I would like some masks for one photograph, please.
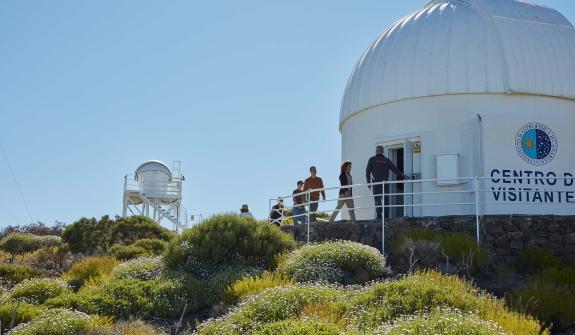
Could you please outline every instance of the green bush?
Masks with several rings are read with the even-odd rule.
[[[14,328],[10,333],[10,335],[44,335],[48,334],[53,335],[76,335],[90,328],[91,324],[91,318],[86,314],[80,312],[63,309],[57,309],[53,310],[50,310],[35,318],[30,322],[21,324]]]
[[[259,335],[338,335],[343,334],[339,328],[332,324],[309,320],[283,320],[277,322],[271,323],[267,325],[260,331],[255,334]]]
[[[39,240],[42,247],[57,247],[61,245],[62,244],[61,237],[57,236],[47,235],[43,235],[45,236],[39,236],[37,237]]]
[[[10,325],[15,326],[22,323],[28,322],[35,318],[47,310],[45,307],[29,304],[22,302],[4,302],[0,304],[0,319],[2,328],[2,332],[8,330]]]
[[[32,279],[28,279],[18,284],[10,291],[8,295],[11,299],[24,301],[28,303],[37,304],[43,304],[48,299],[56,297],[67,293],[71,293],[70,287],[63,281],[58,279],[44,278],[36,278]]]
[[[41,270],[49,276],[59,276],[63,273],[69,270],[72,265],[78,258],[68,250],[65,245],[62,245],[57,247],[51,246],[44,247],[34,252],[29,259],[29,263],[36,268]]]
[[[111,254],[116,258],[120,260],[129,260],[140,257],[148,256],[149,252],[145,249],[134,245],[130,245],[126,246],[116,245],[111,248]]]
[[[84,335],[151,335],[166,335],[161,330],[140,320],[132,320],[130,321],[123,321],[116,323],[112,325],[98,325],[90,328]]]
[[[171,277],[163,276],[149,280],[142,280],[129,278],[115,279],[103,283],[100,287],[70,295],[64,295],[47,301],[45,305],[54,308],[65,308],[77,310],[90,314],[97,314],[111,317],[117,319],[126,319],[136,316],[147,318],[175,318],[181,315],[184,305],[188,303],[187,311],[192,312],[207,306],[207,302],[213,295],[208,282],[200,281],[190,277]]]
[[[275,323],[287,320],[315,320],[340,328],[340,333],[359,334],[377,334],[377,329],[381,330],[380,334],[386,334],[385,329],[378,329],[384,325],[400,324],[410,315],[414,318],[416,331],[418,323],[437,329],[439,334],[442,326],[449,331],[458,325],[442,324],[441,317],[447,323],[462,321],[462,332],[445,332],[445,334],[468,334],[464,331],[480,331],[470,334],[492,334],[479,332],[500,327],[500,333],[519,335],[549,334],[548,330],[542,330],[540,324],[531,317],[507,310],[502,301],[480,292],[472,285],[454,276],[446,276],[436,272],[420,272],[397,280],[380,282],[364,288],[358,287],[347,288],[312,285],[294,285],[272,288],[246,300],[221,318],[205,322],[198,327],[198,334],[245,334],[256,333]],[[437,315],[425,313],[442,309]],[[474,321],[478,321],[480,325],[473,326]],[[402,334],[399,330],[391,334]],[[402,326],[409,327],[404,321]]]
[[[562,267],[560,268],[548,268],[535,275],[534,279],[527,283],[519,289],[515,297],[515,304],[548,324],[553,324],[561,328],[565,328],[575,323],[575,268],[571,267]]]
[[[490,321],[481,320],[477,314],[473,313],[465,313],[456,309],[443,308],[435,310],[431,313],[421,312],[415,314],[402,317],[379,327],[373,334],[376,335],[402,335],[406,334],[419,335],[437,334],[448,335],[458,335],[462,334],[469,335],[499,335],[504,333],[499,325]]]
[[[163,265],[160,257],[142,257],[122,263],[113,270],[111,274],[112,279],[128,279],[151,280],[159,277],[162,273]]]
[[[248,297],[259,293],[269,288],[288,285],[294,282],[289,278],[277,273],[264,272],[263,274],[245,277],[236,281],[226,289],[224,301],[228,304],[234,304]]]
[[[88,280],[101,281],[107,277],[118,264],[117,260],[112,257],[103,256],[101,257],[87,257],[73,264],[69,271],[62,275],[62,278],[68,282],[74,289],[79,290]]]
[[[406,262],[412,251],[420,266],[427,267],[435,267],[444,260],[447,255],[450,264],[457,266],[461,271],[473,272],[480,268],[485,262],[487,255],[487,249],[483,246],[478,246],[476,240],[471,236],[467,234],[454,232],[438,232],[433,230],[420,228],[416,228],[404,232],[393,239],[391,243],[393,254]]]
[[[19,264],[10,264],[0,263],[0,278],[1,278],[11,283],[18,283],[24,280],[36,277],[41,277],[42,273],[36,269],[31,267],[31,266]]]
[[[526,249],[520,250],[518,255],[520,263],[524,268],[530,271],[535,272],[548,268],[559,267],[563,265],[563,262],[548,249],[532,248],[530,249]]]
[[[445,254],[447,254],[452,262],[459,263],[464,263],[472,261],[471,266],[474,271],[476,269],[484,264],[487,254],[487,249],[483,246],[478,246],[477,242],[474,238],[467,234],[461,233],[445,233],[441,238],[440,245],[443,249]]]
[[[180,268],[182,265],[189,268],[201,268],[203,263],[210,264],[236,264],[240,263],[255,264],[261,264],[269,268],[273,267],[276,256],[295,247],[295,242],[291,236],[282,232],[278,227],[264,222],[258,222],[234,215],[216,215],[189,229],[184,231],[182,235],[174,239],[170,244],[164,257],[167,267],[172,268]]]
[[[151,219],[145,216],[131,216],[133,217],[117,218],[111,228],[110,235],[109,245],[119,244],[122,245],[128,245],[142,239],[158,239],[168,241],[175,235]]]
[[[148,251],[149,255],[160,255],[164,253],[168,245],[166,241],[158,239],[141,239],[131,244],[134,246],[142,248]]]
[[[42,247],[42,240],[38,237],[34,235],[30,234],[18,233],[13,233],[3,238],[0,242],[0,250],[10,253],[12,256],[11,262],[16,256],[31,252],[32,252]]]
[[[386,265],[386,258],[376,249],[359,243],[347,241],[337,241],[335,242],[327,242],[319,244],[308,244],[288,254],[280,265],[278,271],[299,282],[306,282],[311,281],[350,284],[359,284],[386,276],[390,272]]]
[[[81,218],[65,228],[62,234],[62,241],[68,245],[71,251],[77,253],[92,254],[101,253],[107,251],[109,244],[111,229],[115,222],[107,216],[103,216],[100,220],[84,218]]]
[[[112,245],[128,245],[142,239],[157,239],[168,241],[175,235],[149,218],[144,216],[134,216],[126,218],[116,217],[114,220],[105,215],[100,220],[83,218],[66,227],[62,235],[62,241],[66,243],[74,253],[95,254],[106,253]]]

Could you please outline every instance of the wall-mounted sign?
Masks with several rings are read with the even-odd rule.
[[[414,142],[412,146],[412,151],[414,154],[417,153],[421,153],[421,143],[419,142]]]
[[[522,159],[528,163],[533,165],[540,166],[544,165],[552,161],[557,153],[558,146],[556,137],[552,130],[544,124],[533,122],[523,126],[518,132],[515,139],[515,144],[517,152]]]

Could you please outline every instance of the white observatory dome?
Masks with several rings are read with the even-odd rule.
[[[372,43],[356,65],[347,84],[341,107],[340,126],[354,114],[384,104],[414,98],[451,94],[516,93],[575,99],[575,30],[569,21],[556,10],[531,3],[514,0],[435,0],[422,9],[397,21]]]
[[[160,175],[163,174],[169,178],[167,179],[171,178],[171,174],[170,170],[166,164],[158,160],[150,160],[143,163],[136,169],[135,174],[135,179],[138,180],[140,176],[144,174],[148,174],[152,173],[156,175],[159,173]]]

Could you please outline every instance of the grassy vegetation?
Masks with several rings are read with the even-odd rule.
[[[349,289],[320,285],[292,285],[270,289],[247,300],[222,318],[206,322],[199,328],[199,334],[235,334],[258,333],[278,322],[293,322],[304,327],[307,320],[315,320],[328,326],[326,332],[336,329],[340,333],[358,334],[387,333],[385,326],[399,322],[409,326],[406,317],[410,316],[423,326],[413,334],[427,334],[426,329],[446,330],[441,334],[468,334],[455,328],[444,327],[439,323],[443,317],[447,323],[464,321],[465,329],[473,330],[476,325],[478,330],[477,334],[493,334],[486,331],[500,329],[507,334],[538,334],[541,330],[540,324],[532,318],[508,310],[502,301],[480,292],[473,286],[455,277],[447,276],[434,272],[420,272],[398,280],[380,282],[363,288],[354,287]],[[442,308],[449,308],[451,314],[437,312]],[[429,311],[434,311],[427,315],[421,314]],[[395,330],[395,334],[402,333]]]
[[[177,320],[184,310],[189,315],[222,312],[219,317],[202,323],[196,334],[342,334],[351,335],[384,334],[479,334],[550,334],[536,318],[508,309],[505,302],[479,290],[467,281],[432,270],[415,271],[406,276],[391,279],[386,259],[374,248],[347,241],[328,242],[297,247],[293,239],[275,226],[230,215],[219,215],[211,218],[177,236],[140,217],[125,219],[82,219],[64,229],[62,241],[52,237],[37,238],[24,234],[26,239],[44,241],[39,249],[29,248],[30,252],[10,255],[0,267],[0,282],[3,286],[0,302],[0,318],[4,332],[14,325],[11,335],[62,334],[108,335],[123,334],[157,335],[163,331],[148,324],[152,320]],[[524,256],[534,279],[515,293],[513,304],[550,324],[565,326],[575,319],[572,302],[575,273],[561,262],[551,268],[536,262],[538,256]],[[453,263],[482,264],[485,249],[477,246],[473,239],[464,234],[443,234],[415,229],[394,242],[394,250],[405,250],[406,241],[417,241],[417,247],[447,255]],[[516,303],[529,300],[529,305]],[[554,263],[549,256],[546,263]]]
[[[420,228],[416,228],[404,232],[393,239],[391,243],[394,256],[417,267],[430,268],[436,268],[442,265],[451,265],[454,271],[469,274],[477,271],[484,265],[487,255],[487,251],[486,247],[478,245],[473,237],[464,233],[450,232],[439,232],[427,229]]]

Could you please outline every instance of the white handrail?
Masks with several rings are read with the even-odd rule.
[[[482,200],[479,195],[499,191],[491,189],[481,189],[481,181],[490,181],[494,183],[498,183],[503,180],[513,181],[522,185],[547,186],[543,189],[525,189],[501,190],[506,193],[510,191],[520,194],[532,192],[550,192],[559,194],[575,192],[573,188],[565,189],[557,182],[563,180],[569,180],[571,186],[575,177],[506,177],[499,176],[495,177],[467,177],[457,178],[457,184],[451,186],[460,186],[470,183],[471,187],[466,190],[447,189],[438,191],[421,191],[385,193],[385,185],[404,184],[419,184],[430,183],[451,182],[455,179],[415,179],[375,182],[306,190],[301,192],[269,199],[269,221],[282,223],[283,221],[303,217],[307,217],[307,241],[310,241],[310,216],[320,213],[333,213],[340,210],[334,210],[310,211],[308,207],[312,204],[328,203],[342,200],[374,198],[375,194],[361,195],[356,195],[344,197],[329,198],[314,200],[309,196],[314,193],[369,187],[378,185],[382,188],[381,192],[382,204],[378,206],[355,206],[347,210],[381,209],[382,213],[387,208],[413,208],[455,206],[473,206],[475,214],[476,228],[476,237],[478,244],[480,240],[480,221],[482,205],[534,205],[534,202],[518,201],[510,202],[506,201],[498,202]],[[473,194],[473,201],[469,202],[464,201],[425,203],[421,201],[417,203],[389,204],[384,203],[386,197],[401,196],[449,195],[452,194]],[[291,206],[284,206],[278,210],[281,217],[272,221],[271,216],[274,201],[292,198],[305,195],[306,200],[305,204],[295,204]],[[308,209],[302,214],[293,215],[293,207],[303,207]],[[382,250],[385,250],[384,240],[385,215],[382,215]],[[283,215],[288,210],[292,210],[292,215]],[[561,189],[551,189],[547,187],[555,185]],[[548,202],[543,205],[558,204],[558,203]],[[559,203],[565,206],[566,202]],[[575,201],[567,203],[575,204]],[[535,183],[530,182],[535,179]]]

